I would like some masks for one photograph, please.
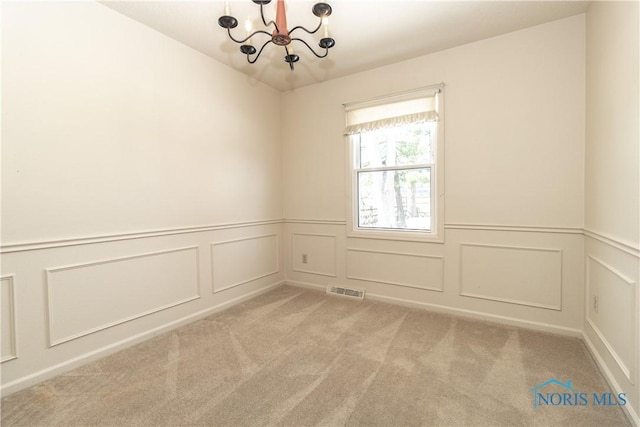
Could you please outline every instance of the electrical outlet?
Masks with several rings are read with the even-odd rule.
[[[593,297],[593,311],[596,313],[598,313],[598,303],[599,303],[598,299],[598,295],[596,294],[594,294]]]
[[[302,262],[303,264],[307,264],[308,262],[308,255],[306,254],[302,254]]]

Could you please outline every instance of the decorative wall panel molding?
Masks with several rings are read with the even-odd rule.
[[[14,275],[0,276],[1,295],[0,293],[2,311],[1,316],[2,327],[1,336],[1,353],[0,362],[3,363],[17,358],[17,339],[16,316],[16,303],[14,279]]]
[[[127,240],[174,235],[195,233],[249,227],[284,223],[282,218],[269,220],[214,224],[202,226],[172,228],[112,234],[70,238],[57,240],[14,243],[0,245],[0,253],[9,253],[73,246]]]
[[[582,234],[583,232],[582,228],[559,227],[535,226],[510,225],[488,224],[462,224],[448,223],[444,225],[445,229],[477,230],[498,231],[510,231],[525,232],[546,233],[569,234]]]
[[[199,252],[197,246],[193,246],[111,259],[81,264],[46,269],[49,342],[53,346],[81,337],[200,298],[199,271]]]
[[[279,239],[277,234],[270,234],[211,243],[211,260],[212,292],[216,293],[260,279],[267,276],[279,273]]]
[[[298,272],[332,277],[336,277],[336,235],[309,233],[292,233],[292,270]]]
[[[356,249],[347,249],[347,279],[361,280],[405,287],[442,292],[444,288],[444,257],[411,253]]]
[[[562,250],[558,249],[467,243],[460,243],[460,295],[464,296],[561,311],[562,306]]]
[[[289,218],[284,220],[285,223],[306,224],[311,224],[332,225],[346,225],[346,220],[342,219],[319,219],[297,218]]]
[[[635,385],[638,359],[637,324],[638,326],[637,283],[613,267],[590,254],[587,258],[586,297],[587,303],[586,320],[629,381]]]
[[[584,231],[584,235],[589,238],[599,241],[633,256],[640,258],[640,247],[636,244],[630,243],[617,238],[593,231],[586,229]]]

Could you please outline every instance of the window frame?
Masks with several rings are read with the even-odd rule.
[[[355,135],[346,135],[346,147],[347,204],[347,237],[357,238],[444,243],[444,101],[444,85],[440,85],[433,86],[410,92],[410,97],[415,98],[433,96],[434,92],[438,92],[438,119],[435,123],[434,163],[368,168],[361,168],[357,162],[359,158],[356,148],[360,146]],[[407,170],[415,168],[430,168],[431,204],[431,231],[423,231],[412,229],[403,230],[398,229],[359,227],[359,217],[358,172],[366,171],[391,170]],[[404,98],[408,96],[404,93],[383,97],[379,104],[397,102],[399,98]]]

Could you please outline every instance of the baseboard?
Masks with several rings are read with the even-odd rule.
[[[169,331],[224,310],[269,291],[284,284],[284,280],[275,283],[230,300],[189,315],[152,329],[82,355],[59,364],[20,378],[4,385],[0,389],[0,395],[3,397],[32,386],[91,362],[95,361]]]
[[[326,286],[304,282],[297,281],[285,280],[285,285],[288,285],[303,288],[321,291],[325,293],[326,287]]]
[[[459,316],[498,324],[518,327],[533,330],[546,332],[561,335],[582,338],[583,334],[582,330],[553,325],[544,323],[525,320],[504,316],[496,315],[475,311],[429,303],[419,302],[367,292],[365,298],[378,301],[436,312],[446,314]],[[285,280],[286,284],[299,287],[324,291],[324,286],[304,282]]]
[[[604,360],[599,353],[591,340],[587,334],[583,332],[582,338],[588,350],[611,388],[616,394],[625,392],[620,386],[611,372]],[[640,427],[640,418],[638,414],[632,406],[629,404],[622,407],[630,422],[636,426]]]

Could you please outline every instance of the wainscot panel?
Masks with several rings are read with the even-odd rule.
[[[199,298],[199,283],[198,248],[194,246],[74,265],[47,269],[47,294],[49,326],[49,345],[53,346],[174,306]]]
[[[2,314],[1,315],[1,355],[0,362],[6,362],[17,358],[16,333],[16,321],[15,310],[16,312],[15,295],[14,276],[5,276],[0,278],[1,290],[0,298]]]
[[[328,234],[302,233],[293,233],[292,238],[292,266],[293,271],[331,277],[336,277],[336,236]]]
[[[444,257],[411,253],[358,249],[347,249],[347,278],[382,283],[390,285],[422,289],[442,292],[444,284]]]
[[[280,271],[279,252],[279,240],[277,234],[270,234],[211,243],[212,288],[213,294],[254,281],[261,278],[275,274]]]
[[[562,310],[562,250],[532,247],[495,245],[489,244],[460,243],[460,295],[555,310]]]
[[[636,352],[634,336],[636,335],[637,319],[636,301],[637,295],[637,286],[635,281],[605,262],[589,254],[587,258],[587,297],[586,320],[607,349],[629,381],[635,383]]]

